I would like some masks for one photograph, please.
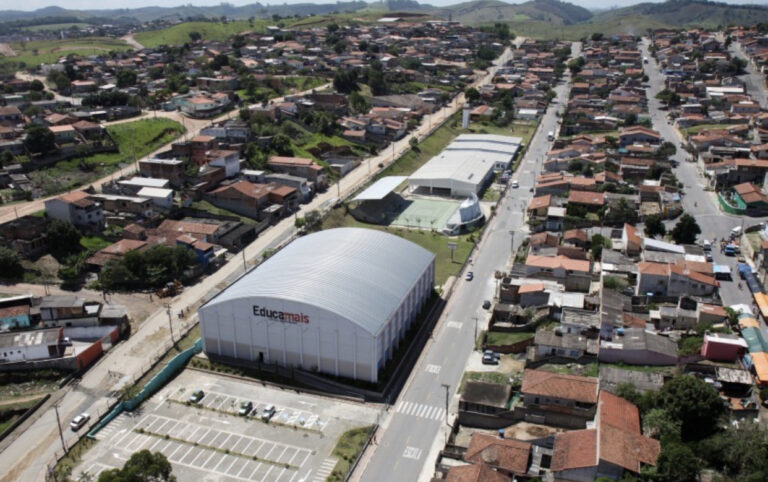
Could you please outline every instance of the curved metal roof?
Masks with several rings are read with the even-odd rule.
[[[227,288],[204,306],[210,307],[236,299],[255,297],[264,297],[308,303],[337,314],[357,324],[371,334],[376,335],[435,257],[431,252],[403,238],[377,230],[357,228],[339,228],[314,233],[297,239]]]

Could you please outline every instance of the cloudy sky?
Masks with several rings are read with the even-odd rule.
[[[0,2],[0,9],[33,10],[53,5],[70,9],[88,9],[133,8],[151,6],[176,6],[189,3],[198,6],[221,4],[221,0],[196,0],[192,2],[186,2],[178,0],[132,0],[128,2],[124,0],[100,0],[96,2],[92,0],[26,0],[22,2],[6,1]],[[608,8],[614,6],[623,6],[640,3],[640,0],[571,0],[571,3],[590,8]],[[765,4],[765,0],[720,0],[726,3],[737,4]],[[458,3],[463,0],[420,0],[424,3],[429,3],[435,5],[449,5]],[[292,0],[276,1],[262,0],[262,3],[270,4],[295,3],[312,3],[312,0]],[[256,2],[252,0],[233,0],[228,2],[239,6]],[[316,0],[317,3],[334,3],[336,1]],[[508,3],[522,3],[523,0],[513,0]]]

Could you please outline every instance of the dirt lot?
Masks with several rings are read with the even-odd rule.
[[[553,434],[564,431],[564,430],[548,426],[524,422],[519,422],[504,428],[504,435],[505,439],[528,440],[532,440],[546,437]],[[499,435],[497,430],[489,430],[464,427],[462,427],[456,437],[456,445],[467,447],[473,433],[480,433],[494,436],[495,438]]]
[[[13,48],[7,43],[0,43],[0,55],[9,57],[13,57],[17,55],[17,54]]]
[[[163,300],[153,296],[150,302],[148,294],[124,293],[111,293],[106,295],[106,302],[123,305],[127,310],[130,319],[133,326],[138,326],[152,313],[163,307]],[[0,293],[8,295],[26,294],[30,293],[36,296],[55,295],[76,295],[89,300],[104,300],[101,292],[84,288],[78,291],[70,291],[64,290],[57,286],[47,286],[24,283],[18,283],[11,285],[0,285]]]

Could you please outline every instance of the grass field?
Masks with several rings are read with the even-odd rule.
[[[94,251],[98,251],[112,244],[111,242],[99,236],[85,236],[80,239],[80,244],[86,249]]]
[[[27,67],[32,67],[44,63],[54,63],[61,57],[71,54],[76,54],[85,56],[103,54],[113,51],[122,51],[132,49],[129,45],[122,40],[98,37],[87,38],[56,40],[44,40],[10,44],[18,55],[14,57],[0,57],[0,63],[23,63]]]
[[[37,31],[46,31],[50,30],[54,31],[71,29],[72,27],[85,28],[90,26],[90,24],[84,23],[56,23],[58,24],[35,25],[33,26],[23,27],[22,30],[39,32]]]
[[[35,186],[42,188],[47,194],[54,194],[79,187],[107,175],[129,164],[177,138],[184,132],[183,126],[177,122],[164,118],[144,119],[131,122],[116,124],[106,128],[119,147],[119,153],[102,153],[91,156],[85,159],[86,169],[81,164],[81,159],[77,158],[60,162],[49,168],[31,172],[29,176]]]
[[[339,227],[355,227],[381,230],[401,237],[421,246],[436,255],[435,268],[435,285],[442,285],[449,277],[457,274],[462,265],[469,255],[474,243],[469,239],[471,235],[463,235],[455,237],[448,237],[441,234],[422,230],[413,230],[401,228],[394,228],[378,225],[362,223],[356,220],[351,215],[345,215],[344,207],[332,211],[324,218],[322,226],[324,230]],[[448,242],[457,242],[457,247],[452,257],[451,251],[448,247]]]
[[[694,135],[704,130],[726,130],[733,127],[737,127],[740,125],[718,124],[703,124],[681,129],[681,131],[685,136],[690,135]]]
[[[197,209],[203,210],[216,215],[237,217],[241,222],[248,223],[253,223],[255,220],[238,214],[228,210],[215,206],[209,202],[204,200],[193,202],[190,207]]]
[[[198,32],[204,41],[223,41],[239,33],[249,31],[264,32],[268,20],[256,19],[251,26],[247,20],[232,21],[225,24],[218,22],[188,22],[157,30],[139,32],[134,35],[135,40],[146,47],[151,48],[161,45],[181,45],[190,41],[189,33]]]
[[[408,152],[378,175],[376,179],[387,176],[392,176],[409,175],[430,159],[438,154],[458,135],[464,131],[459,124],[460,117],[460,113],[454,116],[446,122],[431,135],[418,145],[418,151],[412,150]]]
[[[253,96],[266,95],[267,99],[272,99],[287,94],[305,91],[316,88],[329,82],[329,80],[321,77],[309,76],[296,76],[292,77],[280,78],[283,88],[283,92],[279,92],[272,88],[265,86],[261,86],[255,89]],[[248,97],[246,89],[241,89],[237,91],[238,96],[244,99],[248,99]]]
[[[351,467],[351,463],[355,461],[365,445],[371,434],[373,427],[368,426],[354,429],[347,431],[341,435],[332,453],[338,460],[331,474],[327,477],[326,481],[339,481],[346,480],[347,473]]]
[[[490,134],[510,136],[521,137],[524,146],[528,144],[535,131],[537,124],[536,122],[532,122],[516,121],[505,127],[498,127],[491,122],[487,122],[472,122],[470,125],[470,129],[476,133],[481,134]]]
[[[517,35],[539,39],[579,40],[596,32],[600,32],[606,35],[617,34],[626,34],[641,35],[645,33],[647,29],[668,28],[666,24],[641,15],[631,15],[608,21],[591,21],[570,25],[554,25],[548,22],[531,20],[523,21],[512,21],[506,22]]]
[[[530,332],[497,332],[489,331],[487,334],[486,343],[489,345],[511,345],[534,337],[534,333]]]

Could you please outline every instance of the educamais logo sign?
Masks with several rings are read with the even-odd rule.
[[[278,321],[290,323],[302,323],[309,324],[309,318],[306,314],[300,313],[292,313],[269,309],[258,305],[253,305],[253,312],[254,316],[258,316]]]

